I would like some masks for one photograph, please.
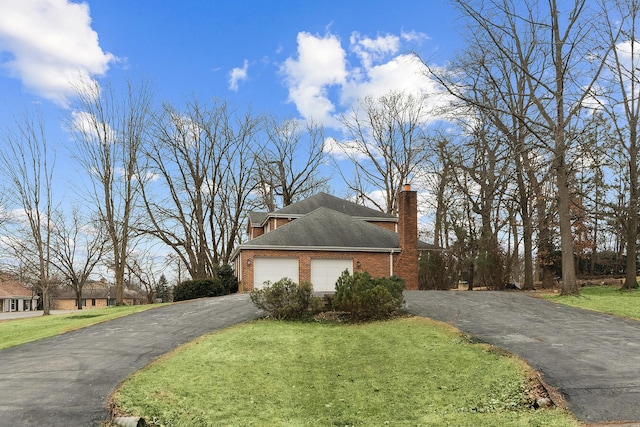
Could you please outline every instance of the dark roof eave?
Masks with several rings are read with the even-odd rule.
[[[260,245],[242,244],[237,247],[232,256],[232,260],[236,258],[239,253],[243,250],[273,250],[296,251],[319,251],[342,252],[368,252],[391,253],[397,253],[402,252],[400,248],[357,247],[329,246],[298,246],[276,245]]]
[[[267,215],[262,223],[260,223],[259,227],[264,227],[270,219],[275,218],[295,219],[304,217],[309,214],[289,214],[269,213]],[[362,217],[352,216],[353,219],[362,220],[368,222],[388,222],[397,223],[399,218],[395,217]]]

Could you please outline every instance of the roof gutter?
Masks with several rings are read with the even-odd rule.
[[[274,214],[268,213],[262,223],[258,227],[264,227],[270,219],[274,218],[295,219],[304,217],[309,214],[282,214],[278,213]],[[399,218],[395,217],[364,217],[352,216],[352,218],[369,222],[392,222],[397,223]]]
[[[229,261],[233,261],[237,256],[241,250],[273,250],[296,251],[319,251],[342,252],[367,252],[392,253],[401,253],[401,248],[397,248],[361,247],[353,247],[331,246],[291,246],[269,245],[239,245],[234,249]]]

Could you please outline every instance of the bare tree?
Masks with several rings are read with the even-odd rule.
[[[42,297],[44,315],[50,314],[50,291],[55,282],[51,270],[51,241],[53,229],[52,216],[54,210],[52,185],[54,165],[53,156],[49,153],[43,118],[38,112],[35,117],[26,112],[23,117],[15,121],[15,130],[6,132],[3,136],[0,157],[1,172],[9,183],[7,197],[16,206],[24,217],[18,219],[21,226],[9,243],[25,274]]]
[[[602,47],[588,37],[596,27],[596,16],[588,13],[586,0],[575,0],[565,12],[556,0],[546,2],[546,11],[538,2],[526,1],[515,3],[505,0],[497,0],[472,2],[459,0],[455,2],[464,15],[469,18],[479,33],[483,33],[493,48],[486,54],[496,56],[501,61],[505,61],[523,77],[522,88],[536,113],[518,117],[536,137],[539,143],[552,153],[552,162],[556,183],[562,257],[563,294],[578,294],[575,274],[571,214],[572,192],[571,167],[567,160],[585,102],[599,78],[603,65],[602,61],[587,62],[585,58],[593,58],[591,51]]]
[[[119,93],[110,85],[102,88],[95,82],[87,89],[79,91],[77,105],[71,123],[77,142],[76,157],[83,166],[91,179],[92,187],[89,192],[89,197],[96,206],[99,217],[109,236],[116,287],[116,305],[122,305],[127,255],[135,230],[137,200],[140,194],[140,182],[144,174],[138,163],[149,123],[152,96],[149,87],[145,84],[136,87],[129,81],[123,91]]]
[[[156,284],[157,284],[161,273],[154,261],[153,256],[150,252],[146,251],[136,251],[127,258],[127,275],[130,288],[138,288],[145,294],[148,305],[154,303],[155,297]]]
[[[423,165],[417,175],[421,187],[426,189],[436,198],[427,198],[426,202],[434,212],[433,245],[446,248],[449,248],[449,224],[450,226],[449,213],[456,198],[451,196],[455,182],[455,171],[450,157],[450,153],[453,144],[451,135],[442,134],[434,138],[430,139],[429,143],[432,154],[431,158]]]
[[[508,144],[504,144],[501,136],[483,114],[480,110],[478,116],[461,150],[462,157],[457,161],[452,162],[457,170],[464,172],[455,174],[458,185],[470,206],[471,212],[480,218],[480,233],[478,245],[478,266],[482,266],[484,270],[484,285],[494,289],[498,289],[505,284],[503,271],[505,266],[499,243],[499,234],[502,228],[507,224],[507,220],[502,216],[508,193],[508,181],[511,175],[512,165],[509,160],[512,156],[513,152]],[[496,272],[500,271],[500,274],[490,277],[486,271]],[[466,182],[460,182],[463,178]]]
[[[467,36],[467,48],[451,62],[449,71],[434,70],[431,66],[431,76],[437,80],[460,102],[461,106],[454,106],[457,116],[464,117],[469,115],[465,110],[480,113],[485,126],[493,129],[498,139],[510,152],[512,173],[506,174],[515,185],[511,197],[515,198],[519,214],[522,221],[524,254],[524,289],[533,289],[533,242],[534,230],[531,203],[532,195],[540,191],[540,184],[536,175],[540,165],[532,170],[530,158],[535,149],[535,141],[524,118],[535,113],[529,98],[526,84],[528,77],[521,64],[515,65],[500,52],[510,50],[512,56],[518,56],[526,61],[535,62],[537,58],[533,34],[520,31],[518,40],[507,37],[500,37],[500,48],[496,47],[495,34],[484,31],[476,31],[478,25],[472,20]],[[514,16],[507,15],[496,18],[496,24],[502,19],[501,23],[507,30],[518,26]],[[544,234],[540,233],[539,237],[544,239]],[[475,121],[470,117],[468,121]],[[516,249],[519,245],[513,244]]]
[[[155,119],[153,129],[153,138],[145,152],[150,171],[142,188],[143,199],[148,221],[139,230],[158,239],[170,247],[193,279],[212,277],[220,263],[227,262],[240,237],[244,219],[244,210],[248,206],[255,183],[255,137],[261,119],[248,113],[244,116],[234,113],[225,102],[216,102],[210,107],[194,101],[189,103],[184,111],[179,111],[169,105],[165,105],[163,113]]]
[[[417,168],[428,159],[429,153],[424,127],[427,119],[427,112],[423,98],[401,92],[392,92],[378,98],[366,97],[352,111],[350,115],[343,116],[343,123],[347,129],[349,141],[340,145],[344,154],[353,164],[355,177],[343,174],[345,182],[349,189],[355,193],[357,198],[373,205],[383,212],[396,213],[396,196],[403,184],[409,182]],[[383,194],[383,201],[371,196],[372,190],[381,190]]]
[[[304,124],[296,120],[288,119],[279,123],[272,117],[264,124],[269,143],[265,145],[263,150],[257,153],[259,184],[257,188],[263,199],[263,203],[268,211],[274,211],[277,206],[284,207],[320,191],[326,184],[328,179],[320,175],[320,169],[324,161],[324,135],[323,128],[318,124],[311,122]],[[275,197],[279,197],[281,202],[277,205]]]
[[[639,195],[639,187],[638,178],[639,174],[638,155],[640,148],[638,141],[640,134],[640,56],[640,44],[636,38],[640,19],[640,4],[637,0],[601,1],[602,14],[606,20],[606,24],[601,29],[606,35],[606,42],[613,47],[608,57],[601,58],[605,64],[609,73],[593,94],[599,105],[609,116],[619,148],[626,154],[627,159],[628,201],[624,214],[623,226],[626,233],[626,271],[623,289],[638,289],[636,260],[637,246]]]
[[[221,184],[217,192],[218,197],[214,199],[212,208],[214,213],[215,225],[212,221],[212,228],[217,227],[217,238],[214,242],[217,253],[216,264],[228,264],[236,245],[240,244],[246,225],[245,221],[247,209],[255,205],[253,194],[257,185],[256,176],[257,163],[255,153],[255,147],[260,147],[258,136],[262,117],[256,117],[248,112],[243,115],[229,116],[225,130],[225,139],[230,142],[231,149],[224,152],[223,156],[225,167],[219,171],[220,175],[218,180]]]
[[[97,265],[101,262],[109,249],[107,236],[104,228],[100,226],[98,221],[85,220],[77,207],[73,209],[68,216],[60,212],[56,212],[54,219],[55,228],[52,234],[52,266],[64,280],[65,284],[74,291],[78,309],[82,309],[82,295],[83,289]]]

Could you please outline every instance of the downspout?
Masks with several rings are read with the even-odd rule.
[[[389,268],[390,273],[390,277],[393,276],[393,249],[390,253],[390,270]]]
[[[235,262],[236,262],[236,278],[237,278],[239,282],[243,280],[243,270],[242,261],[243,259],[242,252],[240,252]],[[238,291],[240,292],[240,288]]]

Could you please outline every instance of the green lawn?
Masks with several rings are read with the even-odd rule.
[[[123,306],[85,310],[79,311],[76,313],[65,315],[60,314],[47,316],[0,321],[0,349],[2,349],[52,336],[91,325],[131,314],[140,311],[160,306],[159,304],[148,305]]]
[[[580,288],[580,296],[543,295],[544,298],[554,302],[561,303],[567,305],[596,311],[611,314],[636,320],[640,320],[640,290],[626,291],[621,291],[619,287],[605,286],[592,286]]]
[[[390,321],[356,325],[344,325],[261,320],[236,326],[199,339],[154,363],[124,382],[113,398],[123,413],[139,415],[158,426],[447,426],[579,426],[573,417],[559,409],[534,410],[529,408],[527,377],[533,374],[524,364],[484,345],[472,344],[450,327],[423,318],[403,318]]]

